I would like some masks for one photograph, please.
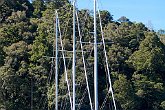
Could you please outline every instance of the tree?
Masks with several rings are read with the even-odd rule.
[[[27,110],[32,109],[37,110],[54,109],[55,87],[56,86],[54,73],[54,64],[50,64],[55,60],[50,61],[50,57],[54,56],[54,36],[55,10],[58,10],[62,40],[64,45],[64,49],[71,51],[72,49],[72,34],[73,27],[72,25],[73,21],[72,6],[69,0],[33,0],[32,3],[27,0],[6,0],[0,7],[0,109],[13,110]],[[162,44],[164,35],[162,29],[157,33],[152,33],[147,29],[143,23],[132,22],[127,18],[123,16],[116,22],[113,21],[113,17],[110,12],[104,10],[100,12],[104,33],[106,43],[106,47],[111,75],[113,88],[117,105],[117,109],[124,110],[161,110],[165,109],[165,94],[164,90],[165,78],[165,46]],[[98,45],[98,78],[99,105],[106,101],[103,109],[112,109],[112,107],[108,106],[112,104],[112,97],[107,94],[109,85],[108,80],[108,76],[106,72],[105,60],[104,56],[103,45]],[[76,67],[76,84],[78,84],[76,88],[76,102],[82,101],[84,103],[77,107],[83,110],[89,110],[90,108],[87,92],[84,74],[84,70],[81,53],[77,52]],[[90,32],[93,32],[93,16],[90,10],[83,9],[78,11],[79,21],[80,29],[81,27],[82,41],[85,42],[93,42],[93,37]],[[62,106],[61,110],[67,110],[71,108],[68,95],[68,90],[65,79],[64,65],[62,60],[59,60],[59,105]],[[89,85],[92,100],[94,99],[93,94],[93,86],[94,88],[93,79],[93,45],[86,45],[83,43],[83,47]],[[70,85],[70,90],[72,90],[72,61],[66,58],[66,62],[68,73],[68,78]],[[98,42],[101,42],[101,35],[100,28],[97,28]],[[72,56],[72,52],[65,52],[65,56],[69,57]],[[79,41],[78,30],[76,27],[76,36]],[[79,52],[80,47],[78,43],[77,47]],[[100,22],[98,18],[96,22]]]
[[[127,62],[130,67],[134,68],[134,73],[132,77],[133,84],[135,88],[135,91],[137,96],[137,100],[139,100],[139,106],[138,110],[142,109],[142,108],[146,110],[159,110],[161,101],[163,101],[165,97],[164,96],[164,91],[163,93],[164,87],[163,88],[164,76],[164,66],[165,62],[164,57],[164,46],[159,40],[158,36],[154,33],[147,33],[145,38],[144,41],[142,41],[140,45],[139,50],[135,51],[129,58]]]
[[[20,42],[12,44],[11,46],[7,47],[4,48],[4,51],[7,55],[5,59],[5,63],[4,66],[0,67],[0,76],[1,88],[0,87],[1,93],[1,97],[2,103],[6,109],[15,109],[22,110],[20,109],[28,110],[30,106],[29,100],[30,100],[29,94],[30,96],[29,85],[28,70],[28,66],[26,62],[28,62],[28,48],[26,43],[22,41],[20,41]]]
[[[118,21],[122,23],[123,22],[130,22],[130,21],[127,17],[123,16],[119,18]]]
[[[107,25],[108,23],[112,22],[113,19],[113,15],[111,15],[111,13],[105,10],[102,11],[100,11],[100,16],[102,21],[102,26],[105,27],[105,25]],[[100,20],[98,20],[100,22]],[[98,18],[100,18],[98,17]],[[98,16],[98,15],[97,15]]]
[[[161,29],[160,30],[159,29],[157,33],[159,37],[161,42],[164,44],[165,44],[165,30]]]
[[[12,12],[17,11],[25,11],[28,17],[30,17],[31,16],[33,11],[33,7],[31,3],[30,4],[29,0],[5,0],[5,3],[4,4],[0,6],[1,7],[0,10],[0,15],[3,15],[1,17],[1,21],[2,21],[6,20],[4,19],[11,15]]]
[[[46,10],[45,9],[45,7],[44,0],[33,0],[32,5],[33,3],[34,10],[33,15],[39,18],[42,16],[42,11]]]
[[[113,86],[114,88],[115,96],[116,100],[120,103],[123,110],[135,110],[136,104],[137,102],[135,100],[135,96],[133,86],[132,86],[130,81],[126,79],[128,78],[124,75],[120,74],[119,76],[118,74],[118,80],[115,81]]]
[[[125,23],[118,24],[114,23],[110,23],[106,26],[104,31],[105,35],[105,39],[112,42],[116,44],[119,44],[124,47],[127,47],[133,51],[137,50],[141,41],[144,40],[144,33],[146,30],[146,26],[141,23],[133,23],[123,22]]]
[[[164,90],[163,83],[157,80],[150,80],[149,77],[143,74],[136,74],[136,72],[133,76],[132,80],[135,88],[135,94],[137,95],[138,105],[138,110],[142,109],[149,110],[160,110],[160,109],[161,104],[160,106],[161,101],[163,101],[165,97],[164,96]]]
[[[158,34],[162,35],[163,34],[164,35],[165,34],[165,30],[161,29],[159,31],[158,29]]]
[[[116,72],[120,72],[118,73],[123,72],[125,72],[129,74],[130,74],[128,70],[126,71],[125,71],[127,67],[126,63],[125,62],[129,57],[132,53],[131,50],[126,47],[123,47],[118,44],[116,45],[113,44],[109,49],[108,56],[111,69],[111,71]]]
[[[164,54],[164,48],[165,48],[163,44],[160,41],[158,37],[159,36],[157,36],[153,33],[149,33],[144,40],[145,41],[142,41],[140,45],[139,50],[134,52],[130,57],[128,61],[128,64],[130,64],[134,67],[136,71],[141,72],[145,72],[149,71],[151,73],[156,73],[154,72],[159,73],[164,79],[164,74],[163,77],[161,73],[165,71],[164,69],[163,69],[165,65],[164,66],[165,62],[164,57],[165,52]],[[156,75],[158,75],[157,73]],[[152,77],[154,77],[153,75]]]

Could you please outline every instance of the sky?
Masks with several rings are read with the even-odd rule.
[[[143,23],[147,26],[149,26],[155,30],[164,29],[165,29],[165,0],[98,0],[99,8],[99,9],[104,10],[108,10],[113,16],[114,20],[116,20],[122,16],[125,16],[130,19],[130,21],[134,22],[134,21],[138,22],[142,22]],[[79,9],[88,9],[92,10],[93,8],[93,0],[77,0],[77,5]]]

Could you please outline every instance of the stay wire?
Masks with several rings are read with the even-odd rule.
[[[82,38],[80,28],[79,22],[78,13],[76,9],[76,15],[78,27],[79,37],[80,35],[80,43],[82,54],[82,58],[84,66],[85,77],[87,86],[87,90],[88,92],[89,98],[91,109],[92,110],[93,110],[92,102],[90,92],[88,80],[87,72],[85,60],[84,55],[83,47],[82,42]]]
[[[109,91],[110,89],[112,97],[115,110],[116,110],[116,104],[114,96],[114,93],[112,87],[112,83],[111,79],[109,66],[108,61],[106,49],[105,42],[103,29],[102,25],[102,21],[100,12],[98,4],[97,3],[99,17],[100,23],[101,32],[103,45],[104,49],[104,53],[106,61],[106,65],[108,77],[110,86]],[[97,1],[98,3],[98,0]]]
[[[64,64],[65,74],[65,81],[66,79],[68,89],[70,102],[71,107],[72,109],[72,100],[70,90],[70,85],[68,79],[68,75],[66,65],[65,57],[64,53],[64,49],[63,45],[61,32],[60,23],[59,19],[58,19],[59,33],[60,37],[60,41],[62,49],[62,55]],[[58,18],[58,14],[57,12],[57,16]]]
[[[70,19],[69,18],[64,26],[64,33],[63,31],[65,37],[67,34],[67,28],[69,24]],[[63,103],[65,104],[65,105],[61,107],[64,108],[61,110],[65,110],[65,107],[67,107],[66,104],[68,103],[64,103],[65,102],[67,101],[65,97],[65,101]],[[66,70],[68,70],[69,66],[71,62],[71,57],[69,61],[70,62],[68,62]],[[69,13],[71,13],[71,8],[70,6]],[[63,8],[67,8],[65,7],[67,6],[63,7]],[[63,50],[65,50],[64,48],[63,46]],[[61,51],[63,52],[65,51]],[[65,77],[65,79],[66,79],[66,78]],[[62,90],[62,92],[63,92],[63,91]],[[71,96],[70,95],[70,97],[71,97]]]

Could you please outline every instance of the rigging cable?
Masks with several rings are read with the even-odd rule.
[[[78,13],[76,9],[76,15],[78,26],[78,30],[80,38],[80,44],[82,52],[82,56],[84,67],[85,77],[87,86],[87,90],[88,92],[89,98],[91,109],[92,110],[93,110],[93,108],[91,98],[89,86],[87,73],[85,61],[83,47],[82,42],[82,38],[80,28],[79,22]]]
[[[70,103],[72,109],[72,100],[70,91],[70,87],[68,79],[68,75],[66,65],[65,57],[64,53],[64,49],[63,45],[61,32],[60,23],[59,19],[58,19],[59,33],[60,37],[60,41],[62,49],[62,55],[64,63],[65,75],[65,79],[67,83],[69,95]],[[58,18],[58,14],[57,12],[57,16]]]
[[[69,26],[69,21],[70,21],[70,19],[67,20],[66,23],[65,22],[64,29],[63,29],[64,30],[63,33],[64,35],[63,36],[67,36],[67,28]],[[64,102],[61,103],[61,108],[62,108],[62,110],[67,110],[65,109],[67,107],[67,103],[65,103],[67,101],[66,98],[65,98]],[[71,60],[71,58],[69,59],[69,62],[66,64],[67,65],[67,68],[65,70],[68,70],[69,66],[72,60]],[[71,6],[68,13],[71,13],[71,9],[73,8]],[[67,6],[63,6],[62,8],[66,9]],[[63,50],[64,50],[64,47],[63,47]],[[64,51],[61,51],[64,52]],[[62,106],[62,105],[64,105]],[[65,78],[66,79],[66,78]],[[63,92],[63,91],[62,92]],[[71,96],[70,96],[71,97]],[[63,104],[62,104],[63,103]],[[68,108],[67,108],[68,109]]]
[[[102,21],[100,12],[99,7],[98,7],[98,11],[100,23],[101,32],[103,45],[104,49],[104,53],[106,61],[106,65],[108,77],[109,82],[110,86],[109,91],[110,89],[112,97],[115,110],[116,110],[116,104],[114,96],[114,93],[112,87],[112,83],[110,74],[110,70],[108,64],[109,66],[108,61],[106,49],[104,36],[102,24]],[[96,5],[98,6],[98,4]],[[99,0],[97,0],[97,1],[98,1]]]

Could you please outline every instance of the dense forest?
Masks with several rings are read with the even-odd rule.
[[[30,2],[27,0],[7,0],[2,4],[0,6],[0,110],[54,110],[55,104],[55,87],[54,68],[52,71],[52,59],[44,56],[53,56],[54,41],[55,37],[54,28],[55,10],[58,9],[62,35],[65,50],[72,50],[72,32],[73,28],[72,23],[72,4],[67,0],[34,0]],[[109,12],[105,10],[100,11],[102,20],[104,35],[106,42],[113,42],[106,44],[106,48],[110,70],[117,110],[165,110],[165,40],[165,30],[160,30],[157,32],[148,28],[142,23],[133,22],[124,16],[116,20],[113,19],[113,15]],[[90,107],[86,90],[85,78],[82,76],[83,68],[82,59],[77,57],[77,62],[76,83],[81,85],[77,86],[76,97],[76,102],[79,103],[78,99],[82,99],[81,106],[76,107],[82,110],[90,110]],[[98,68],[99,82],[98,80],[99,88],[99,107],[101,107],[107,92],[107,77],[105,69],[105,58],[103,58],[103,45],[98,45],[99,56]],[[80,25],[83,37],[83,41],[93,41],[93,36],[91,33],[93,30],[93,18],[92,11],[87,9],[78,10]],[[70,108],[64,72],[63,61],[60,59],[59,88],[59,110],[69,110]],[[93,50],[91,45],[84,45],[85,50],[91,50],[91,53],[85,53],[85,57],[88,62],[88,74],[92,98],[93,100]],[[113,110],[112,98],[110,94],[102,110]],[[71,63],[67,58],[66,60],[69,74],[71,80]],[[98,42],[101,41],[101,33],[100,28],[97,29],[98,35]],[[99,19],[97,19],[98,25],[99,28]],[[76,56],[81,56],[78,52]],[[69,57],[71,55],[66,53]]]

